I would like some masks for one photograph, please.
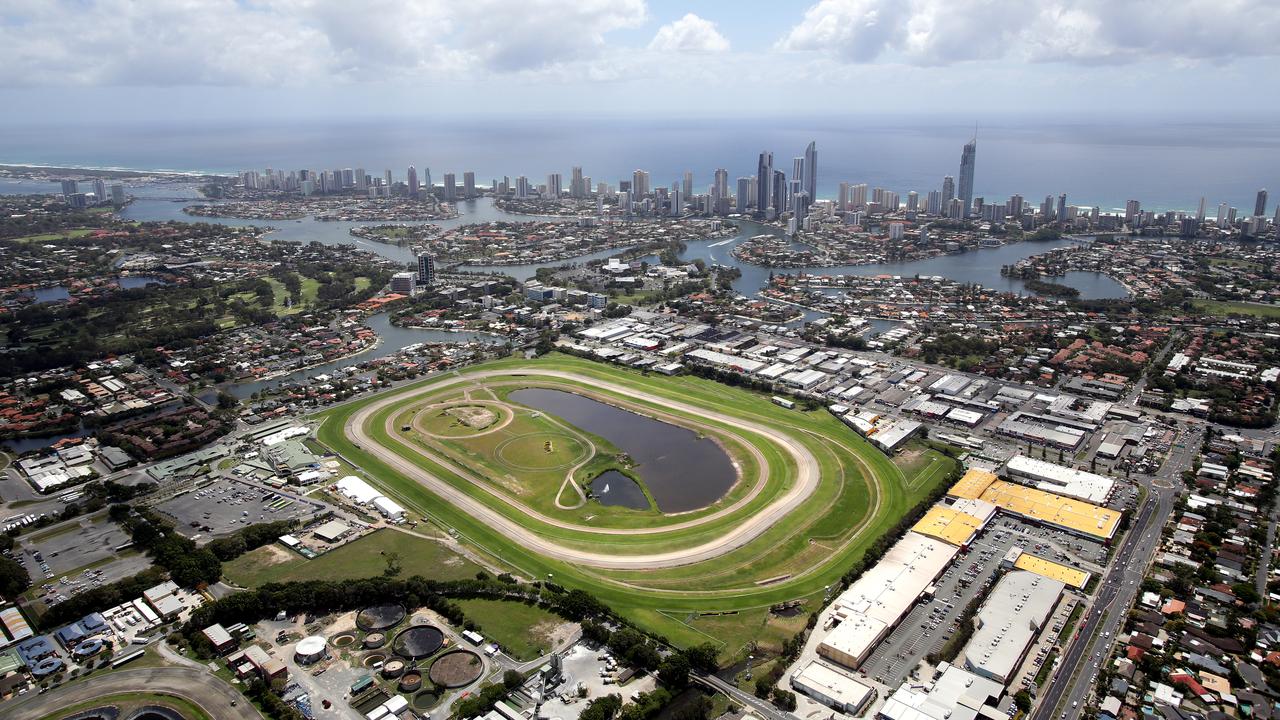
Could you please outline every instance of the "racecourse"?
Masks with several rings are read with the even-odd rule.
[[[554,355],[534,360],[502,360],[448,373],[324,411],[317,438],[361,469],[370,483],[490,557],[494,564],[531,578],[553,578],[558,584],[586,589],[635,621],[682,644],[707,639],[700,628],[709,617],[730,645],[760,636],[770,603],[821,596],[868,546],[946,476],[951,460],[923,462],[931,471],[910,476],[824,410],[806,412],[779,408],[762,395],[697,378],[652,376],[571,357]],[[527,413],[502,395],[520,386],[566,390],[698,431],[719,441],[742,470],[738,482],[721,501],[699,511],[677,514],[604,507],[593,501],[581,507],[531,501],[495,479],[493,470],[463,449],[449,447],[456,428],[440,437],[423,431],[414,409],[486,404],[499,410],[496,423],[475,433],[493,432],[514,421],[505,408]],[[427,427],[444,427],[435,417]]]

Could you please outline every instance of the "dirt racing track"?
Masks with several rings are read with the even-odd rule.
[[[819,462],[806,445],[785,430],[701,405],[695,405],[595,377],[545,368],[528,367],[517,370],[475,370],[443,378],[425,387],[413,387],[379,397],[350,415],[342,429],[347,439],[397,472],[427,488],[436,495],[519,544],[544,556],[579,565],[616,570],[643,570],[675,567],[711,560],[742,547],[801,509],[820,483]],[[645,404],[669,409],[687,416],[699,417],[735,431],[752,434],[775,446],[793,464],[794,482],[770,502],[711,539],[689,547],[639,554],[610,553],[562,544],[535,531],[457,486],[457,482],[469,482],[488,493],[491,499],[519,512],[512,513],[552,528],[606,536],[636,536],[689,531],[722,519],[757,498],[764,491],[770,467],[760,450],[750,441],[742,440],[742,446],[755,456],[762,475],[744,497],[713,513],[685,521],[640,528],[607,528],[576,524],[542,514],[477,478],[472,472],[426,448],[397,443],[391,448],[369,434],[380,412],[405,403],[422,394],[479,381],[514,377],[515,381],[586,382],[591,388],[610,394],[608,402],[655,415]],[[431,473],[406,456],[416,452],[457,477],[452,481]],[[394,412],[382,423],[387,436],[394,437]],[[680,424],[697,428],[698,422],[681,419]],[[622,402],[616,398],[628,398],[636,403]]]

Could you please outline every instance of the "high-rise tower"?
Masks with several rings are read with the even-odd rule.
[[[976,137],[964,145],[962,153],[959,181],[959,198],[963,204],[963,213],[967,215],[971,209],[973,197],[973,188],[976,157]]]

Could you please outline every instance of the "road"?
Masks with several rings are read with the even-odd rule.
[[[738,704],[750,708],[764,720],[799,720],[796,716],[784,711],[780,710],[771,703],[761,699],[750,693],[744,692],[734,685],[714,675],[706,675],[696,674],[692,677],[717,691],[724,693]]]
[[[1184,439],[1180,448],[1176,446],[1148,488],[1148,495],[1133,521],[1130,530],[1112,560],[1092,604],[1083,617],[1080,626],[1060,658],[1057,673],[1039,699],[1031,720],[1049,720],[1059,713],[1061,717],[1073,720],[1083,711],[1100,667],[1109,658],[1111,646],[1139,590],[1148,565],[1162,538],[1161,533],[1173,510],[1181,485],[1180,475],[1190,464],[1201,444],[1201,431],[1197,430]]]
[[[365,426],[373,415],[386,407],[423,392],[420,388],[385,396],[352,414],[344,427],[345,435],[362,449],[488,526],[540,554],[568,562],[613,569],[646,569],[680,566],[713,559],[743,546],[801,507],[818,486],[820,479],[818,461],[802,443],[772,426],[650,394],[590,377],[591,386],[623,396],[702,417],[762,436],[788,454],[796,464],[796,480],[790,489],[763,509],[730,528],[722,535],[698,546],[659,553],[624,555],[566,547],[547,539],[372,439],[366,432]],[[583,377],[574,373],[534,368],[523,368],[517,371],[505,370],[470,372],[434,384],[432,389],[497,377],[507,377],[514,373],[557,380],[581,381]],[[637,535],[671,531],[708,522],[713,516],[660,528],[604,529],[578,525],[540,515],[537,520],[552,526],[601,534]],[[486,484],[482,486],[502,501],[512,503],[511,499],[498,493]],[[521,514],[530,515],[532,511],[520,505]]]
[[[261,716],[249,701],[206,669],[179,667],[157,667],[131,670],[127,669],[94,676],[86,680],[69,684],[41,695],[31,694],[5,704],[5,717],[15,720],[36,720],[63,709],[115,694],[144,692],[151,690],[179,697],[201,707],[211,717],[220,720],[261,720]]]

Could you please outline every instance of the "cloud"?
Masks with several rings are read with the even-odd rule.
[[[1213,0],[1057,0],[1031,4],[1016,0],[819,0],[775,45],[781,51],[816,51],[850,63],[885,61],[931,66],[978,60],[1004,60],[1028,62],[1063,62],[1089,65],[1133,63],[1152,60],[1224,62],[1239,58],[1276,56],[1280,50],[1274,39],[1280,31],[1280,6],[1272,0],[1236,0],[1224,3]]]
[[[648,15],[644,0],[529,0],[517,4],[502,0],[413,0],[126,0],[6,0],[0,8],[0,43],[6,61],[0,64],[0,86],[99,85],[299,85],[318,80],[367,81],[406,77],[447,78],[462,73],[507,73],[536,71],[563,63],[592,59],[604,50],[606,33],[642,24]]]
[[[652,51],[699,54],[720,53],[729,51],[729,42],[717,29],[715,24],[690,12],[678,20],[661,27],[648,46]]]

